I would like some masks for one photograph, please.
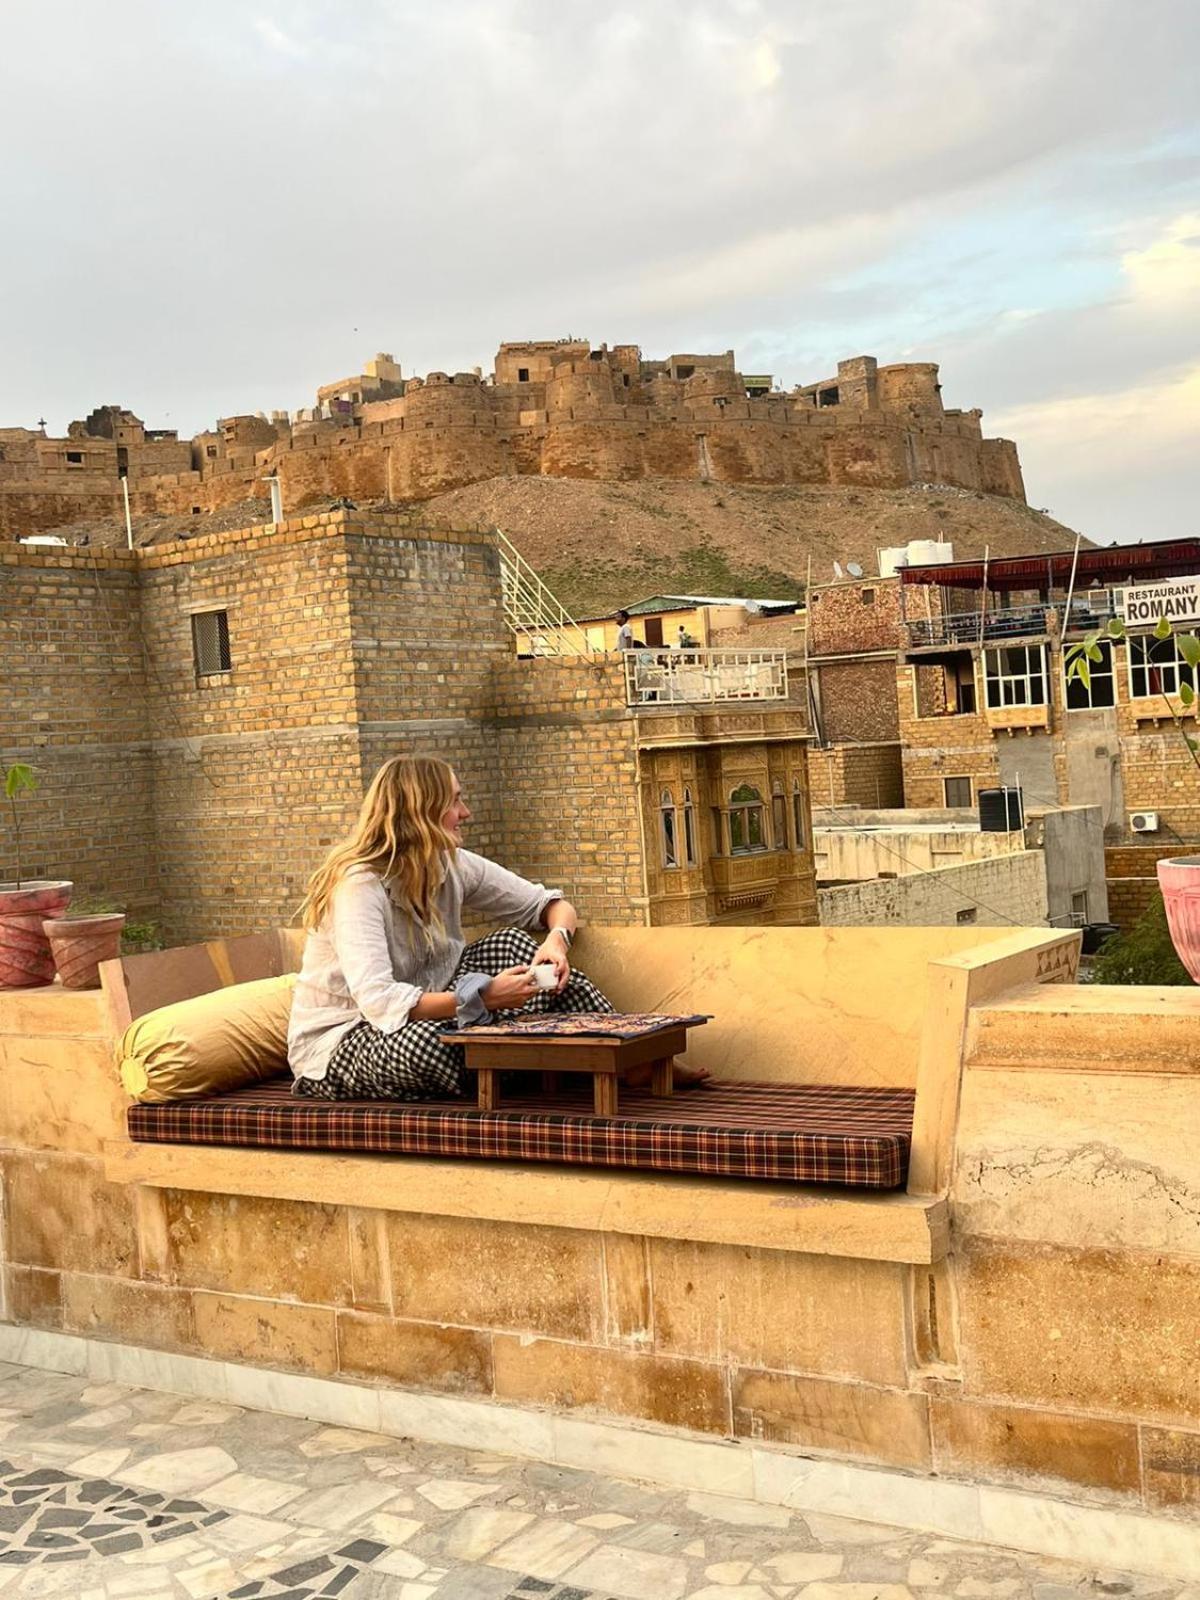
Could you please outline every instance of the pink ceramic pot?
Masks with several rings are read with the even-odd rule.
[[[49,942],[42,925],[45,918],[62,916],[70,901],[73,885],[70,881],[30,881],[17,888],[14,884],[0,885],[0,988],[19,988],[43,986],[54,982],[55,966]]]
[[[1157,865],[1158,880],[1163,895],[1169,928],[1175,950],[1195,982],[1200,983],[1200,856],[1185,856],[1159,861]]]
[[[59,978],[65,988],[75,990],[93,989],[100,987],[99,962],[119,957],[122,931],[125,923],[124,913],[106,913],[44,920],[42,927],[49,940]]]

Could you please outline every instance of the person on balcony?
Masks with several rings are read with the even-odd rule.
[[[569,953],[577,921],[575,910],[557,890],[543,888],[462,847],[463,829],[472,817],[453,769],[437,757],[398,756],[386,761],[372,780],[351,834],[332,849],[311,879],[301,913],[307,937],[289,1020],[288,1053],[296,1095],[329,1100],[370,1099],[410,1100],[460,1094],[463,1088],[464,1053],[453,1037],[458,1028],[528,1012],[611,1012],[614,1008],[594,983],[570,966]],[[461,929],[465,912],[478,921],[506,919],[514,924],[467,945]],[[532,969],[545,963],[554,971],[553,987],[540,988]]]
[[[616,649],[620,652],[634,648],[635,643],[628,613],[624,610],[619,610],[614,614],[618,625],[616,640]]]

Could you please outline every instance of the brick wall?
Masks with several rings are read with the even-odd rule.
[[[154,913],[159,889],[147,866],[152,858],[152,777],[135,558],[96,553],[38,551],[0,544],[0,658],[3,662],[3,692],[0,696],[0,764],[23,760],[35,767],[39,788],[19,800],[25,876],[73,880],[76,900],[106,899],[143,914]],[[0,881],[13,879],[16,866],[15,843],[6,806],[0,817]]]
[[[996,737],[982,713],[947,716],[917,716],[915,699],[917,666],[901,663],[896,670],[897,698],[903,759],[904,806],[911,808],[940,807],[946,804],[944,780],[948,777],[970,777],[974,796],[981,787],[992,787],[1000,782],[1000,770],[996,749]]]
[[[996,858],[941,867],[927,871],[906,873],[900,865],[901,876],[818,889],[819,918],[822,925],[859,926],[897,924],[905,926],[951,926],[971,922],[983,927],[1044,926],[1047,916],[1046,856],[1039,850],[1012,852]]]
[[[1181,847],[1176,843],[1171,845],[1123,845],[1106,847],[1104,854],[1109,919],[1124,932],[1129,931],[1151,906],[1159,892],[1156,870],[1158,862],[1180,853]]]
[[[518,660],[509,657],[496,665],[494,676],[494,723],[503,811],[499,855],[503,861],[537,880],[562,888],[588,919],[609,923],[644,923],[646,916],[646,887],[638,806],[636,723],[625,704],[624,668],[618,659],[601,657],[594,661]]]
[[[821,737],[832,745],[844,742],[891,742],[899,739],[899,719],[896,690],[895,662],[893,658],[870,660],[825,661],[813,668],[819,685]]]
[[[823,748],[810,747],[808,754],[809,777],[814,806],[863,806],[875,809],[900,807],[905,803],[900,744],[884,743],[875,745],[842,744]]]
[[[896,579],[876,578],[814,586],[808,610],[810,634],[809,651],[815,657],[861,651],[896,650],[900,642],[899,586]]]

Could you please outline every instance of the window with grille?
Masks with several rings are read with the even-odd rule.
[[[1145,698],[1163,695],[1178,695],[1181,683],[1187,683],[1195,690],[1198,676],[1188,665],[1178,650],[1177,641],[1173,638],[1163,640],[1150,636],[1139,635],[1130,638],[1128,643],[1129,657],[1130,692],[1134,698]]]
[[[802,788],[798,780],[793,780],[792,799],[793,827],[793,846],[796,851],[802,851],[805,847],[804,800]]]
[[[679,867],[678,842],[678,818],[672,792],[664,789],[660,796],[660,839],[663,868],[675,868]]]
[[[949,777],[944,779],[944,787],[945,805],[950,808],[970,807],[973,803],[971,778],[967,777]]]
[[[684,860],[689,867],[697,865],[696,833],[695,826],[695,811],[692,792],[689,786],[684,788],[683,819],[684,847]]]
[[[730,853],[734,855],[763,850],[767,848],[764,823],[764,808],[761,794],[758,789],[746,783],[731,791],[728,818]]]
[[[1099,708],[1110,708],[1116,705],[1113,645],[1106,641],[1099,641],[1100,661],[1087,661],[1088,673],[1088,683],[1073,674],[1066,679],[1065,702],[1067,710],[1081,710]]]
[[[985,697],[988,709],[1000,709],[1015,706],[1038,706],[1047,704],[1044,652],[1042,645],[990,648],[984,651]]]
[[[1089,920],[1089,899],[1087,890],[1071,892],[1071,922],[1073,926],[1081,927],[1086,926]]]
[[[772,791],[772,843],[776,850],[788,850],[787,821],[787,807],[786,800],[781,783],[775,782]]]
[[[228,613],[223,610],[192,614],[192,632],[196,677],[201,678],[231,671],[228,619]]]

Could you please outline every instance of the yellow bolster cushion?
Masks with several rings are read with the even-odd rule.
[[[146,1013],[131,1024],[121,1040],[119,1071],[123,1086],[133,1098],[147,1104],[194,1099],[224,1092],[282,1074],[287,1070],[287,1032],[295,977],[294,973],[226,987]]]

